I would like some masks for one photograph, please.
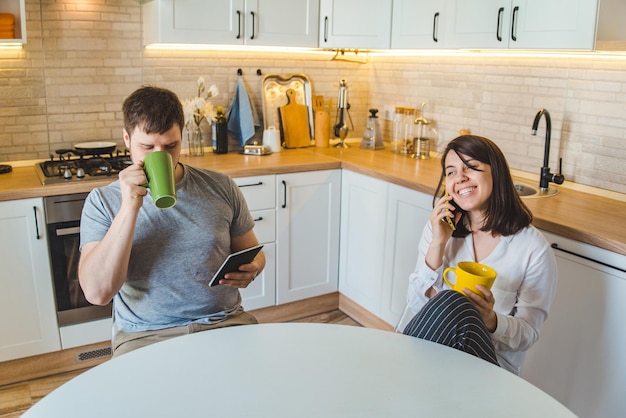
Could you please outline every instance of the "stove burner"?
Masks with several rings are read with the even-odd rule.
[[[111,175],[113,171],[111,164],[107,160],[100,157],[95,157],[85,161],[86,165],[85,170],[89,175],[94,176]]]
[[[133,164],[127,150],[122,154],[97,155],[89,156],[82,155],[74,156],[73,150],[57,150],[58,159],[50,158],[52,159],[36,164],[36,170],[43,185],[57,183],[96,180],[104,176],[116,176],[121,170]]]

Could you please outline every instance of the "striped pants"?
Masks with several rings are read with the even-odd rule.
[[[412,318],[405,328],[403,334],[431,341],[460,350],[498,365],[494,347],[487,329],[479,313],[466,296],[458,292],[450,290],[440,292],[427,303],[416,316]]]

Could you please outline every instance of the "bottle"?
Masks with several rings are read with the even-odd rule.
[[[217,112],[213,126],[213,144],[214,152],[218,154],[223,154],[228,152],[228,146],[227,123],[222,106],[217,106]]]

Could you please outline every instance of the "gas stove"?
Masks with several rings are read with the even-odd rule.
[[[119,151],[105,155],[74,155],[70,152],[58,152],[56,157],[51,156],[50,160],[37,163],[35,167],[39,178],[43,185],[99,180],[106,176],[117,178],[118,173],[132,163],[130,156],[126,150],[122,153]]]

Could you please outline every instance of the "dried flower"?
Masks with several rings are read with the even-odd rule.
[[[216,96],[219,92],[217,86],[212,84],[206,92],[205,81],[203,77],[199,77],[197,81],[198,87],[197,97],[191,99],[187,99],[182,102],[185,118],[185,126],[192,122],[196,125],[199,125],[205,118],[210,122],[214,121],[215,117],[215,111],[213,105],[209,100],[212,97]]]

